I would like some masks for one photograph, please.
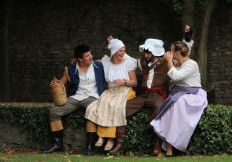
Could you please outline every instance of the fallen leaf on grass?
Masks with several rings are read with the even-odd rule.
[[[103,159],[111,159],[115,156],[109,156],[105,158]]]

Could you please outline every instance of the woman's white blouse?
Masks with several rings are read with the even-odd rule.
[[[137,66],[131,59],[127,58],[126,59],[123,63],[119,64],[114,64],[110,61],[110,57],[109,59],[106,59],[102,60],[102,63],[104,68],[105,78],[108,83],[108,87],[118,86],[114,84],[113,85],[113,81],[117,79],[123,79],[130,80],[128,72],[129,72],[136,69]]]
[[[201,87],[201,78],[200,76],[198,64],[193,60],[190,59],[183,63],[181,67],[173,67],[169,70],[167,74],[171,79],[173,81],[174,85],[186,87]]]

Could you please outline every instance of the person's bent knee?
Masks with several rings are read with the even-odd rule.
[[[50,121],[56,121],[61,119],[59,115],[58,114],[58,108],[60,107],[56,106],[53,106],[49,108],[49,111]]]
[[[96,132],[97,130],[97,125],[91,121],[89,120],[87,120],[87,124],[86,131],[89,132]]]

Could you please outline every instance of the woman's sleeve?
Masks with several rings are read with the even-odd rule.
[[[130,59],[129,58],[126,62],[126,67],[128,71],[128,72],[136,69],[137,67],[137,62],[134,61]]]
[[[193,62],[189,62],[189,63],[182,65],[182,67],[178,69],[179,68],[173,67],[167,72],[169,73],[167,73],[170,78],[174,81],[178,81],[183,80],[190,77],[193,74],[198,70],[199,71],[197,63]]]

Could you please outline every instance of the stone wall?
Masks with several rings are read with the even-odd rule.
[[[144,42],[146,38],[152,37],[161,39],[168,43],[171,39],[175,40],[181,38],[182,32],[180,21],[174,17],[170,17],[169,7],[161,1],[145,0],[147,1],[121,0],[69,0],[65,1],[61,0],[15,0],[11,15],[9,27],[8,50],[10,57],[10,88],[11,100],[16,101],[46,101],[51,99],[49,87],[50,80],[55,76],[58,78],[62,75],[64,67],[70,60],[73,56],[72,52],[76,45],[83,43],[90,45],[95,58],[100,58],[105,54],[109,53],[106,48],[106,34],[111,33],[116,34],[118,38],[124,41],[127,49],[127,53],[135,57],[139,57],[142,55],[138,51],[138,46]]]
[[[220,1],[216,7],[214,12],[212,16],[212,20],[210,26],[208,41],[208,66],[207,64],[208,70],[208,83],[207,87],[208,91],[215,90],[215,102],[225,104],[232,104],[232,47],[232,5],[227,4]]]
[[[9,148],[9,147],[18,148],[16,147],[22,148],[20,147],[26,148],[30,148],[32,147],[28,141],[28,134],[27,130],[23,131],[18,128],[17,126],[9,124],[8,122],[5,122],[0,119],[0,149]],[[65,130],[64,128],[64,146],[66,151],[70,151],[74,149],[76,151],[82,152],[85,150],[86,140],[86,130],[85,128],[79,129],[70,128],[66,128]],[[51,147],[53,145],[54,141],[49,141],[52,143],[50,143]],[[42,147],[42,145],[40,149],[46,149],[46,147]]]
[[[127,53],[138,59],[141,55],[138,51],[138,46],[144,42],[146,38],[152,37],[161,39],[165,41],[166,45],[170,42],[182,38],[181,20],[169,11],[171,8],[161,1],[147,0],[146,1],[122,0],[65,0],[10,0],[14,2],[11,15],[10,14],[7,42],[5,45],[9,54],[9,73],[10,101],[51,101],[49,86],[50,81],[55,75],[58,79],[62,74],[64,66],[68,63],[73,56],[72,52],[76,45],[83,43],[90,45],[95,58],[100,58],[105,54],[109,53],[106,48],[105,40],[108,33],[116,34],[119,39],[123,40],[127,48]],[[231,15],[232,14],[231,5],[221,2],[216,5],[210,26],[209,35],[208,80],[207,91],[211,90],[215,90],[216,98],[216,103],[228,104],[232,104],[231,95],[232,95],[231,70],[232,65],[231,60],[232,30]],[[1,57],[1,65],[3,61]],[[0,73],[2,74],[2,67]],[[0,96],[1,101],[2,95]]]
[[[15,127],[10,124],[7,122],[5,122],[0,119],[0,149],[11,146],[20,145],[29,146],[29,144],[27,140],[27,132],[23,131],[25,132],[20,131],[20,129],[15,126]]]

